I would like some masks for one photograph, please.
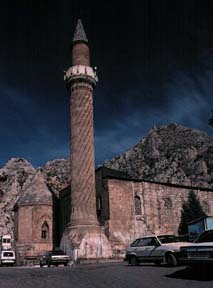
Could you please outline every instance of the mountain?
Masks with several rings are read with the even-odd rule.
[[[174,124],[166,126],[154,127],[137,145],[115,158],[104,162],[103,166],[120,171],[125,172],[132,177],[138,179],[150,180],[164,183],[167,182],[177,184],[199,186],[211,188],[213,184],[213,139],[205,133],[201,131]],[[0,235],[8,233],[13,235],[13,206],[22,194],[25,187],[32,181],[37,170],[26,160],[22,158],[11,158],[0,170]],[[46,183],[57,197],[60,190],[69,185],[70,181],[70,163],[69,159],[58,159],[47,162],[42,168],[40,168],[45,178]]]
[[[13,234],[13,220],[14,216],[13,209],[14,205],[19,198],[27,185],[32,182],[37,170],[26,160],[22,158],[11,158],[0,170],[0,236],[3,234]],[[45,164],[44,167],[40,168],[43,174],[47,184],[54,193],[58,196],[58,192],[64,187],[69,185],[70,166],[68,159],[59,159],[50,161]]]
[[[150,130],[147,136],[140,140],[138,144],[124,153],[110,160],[104,162],[103,165],[109,168],[126,172],[133,178],[148,180],[185,185],[189,185],[207,187],[212,187],[213,181],[213,138],[208,136],[205,132],[175,124],[169,124],[171,125],[155,127]]]
[[[58,159],[50,161],[47,162],[42,168],[43,173],[47,183],[55,193],[58,196],[59,191],[70,184],[70,159],[63,158],[65,159]]]

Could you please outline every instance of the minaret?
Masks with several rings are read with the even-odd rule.
[[[61,246],[68,253],[74,258],[98,258],[109,257],[110,249],[107,239],[97,220],[96,209],[95,171],[94,156],[94,137],[93,114],[93,89],[95,88],[97,81],[96,73],[90,65],[90,53],[87,38],[81,21],[79,18],[74,35],[72,45],[72,67],[67,70],[65,76],[65,80],[70,96],[71,126],[71,209],[70,222],[63,236]],[[108,249],[107,253],[103,251]]]

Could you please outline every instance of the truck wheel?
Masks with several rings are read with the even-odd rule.
[[[137,266],[138,265],[138,261],[136,256],[131,256],[130,261],[129,259],[129,264],[132,266]]]
[[[171,253],[168,253],[166,256],[166,262],[168,267],[176,267],[177,265],[177,260],[175,256]]]

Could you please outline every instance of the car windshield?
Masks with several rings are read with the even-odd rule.
[[[3,255],[5,257],[13,257],[13,255],[14,257],[13,252],[4,252]]]
[[[65,253],[61,250],[55,250],[57,251],[52,251],[52,255],[65,255]]]
[[[200,243],[209,242],[213,242],[213,230],[209,231],[206,231],[197,238],[197,240],[195,240],[195,243]]]
[[[162,244],[177,242],[178,242],[178,238],[174,235],[161,235],[163,236],[158,236],[158,238]]]

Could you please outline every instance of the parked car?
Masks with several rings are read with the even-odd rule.
[[[129,262],[130,265],[137,265],[141,262],[152,262],[157,264],[161,264],[162,262],[166,263],[169,267],[176,267],[179,262],[179,254],[181,246],[189,245],[189,242],[179,242],[178,236],[170,235],[161,235],[159,236],[150,236],[139,238],[129,245],[126,251],[124,260]]]
[[[213,230],[206,230],[192,243],[190,245],[183,247],[181,247],[180,252],[180,259],[181,263],[186,264],[189,266],[198,266],[202,264],[209,264],[213,265]]]
[[[3,266],[3,265],[8,266],[13,266],[15,264],[16,256],[15,258],[15,253],[14,251],[10,249],[11,250],[1,250],[0,255],[0,265]]]
[[[40,257],[40,267],[44,267],[42,266],[47,265],[49,268],[52,265],[59,266],[57,265],[62,264],[66,267],[70,259],[69,256],[64,253],[64,251],[60,250],[52,250],[54,251],[49,251],[45,253],[41,256]]]

